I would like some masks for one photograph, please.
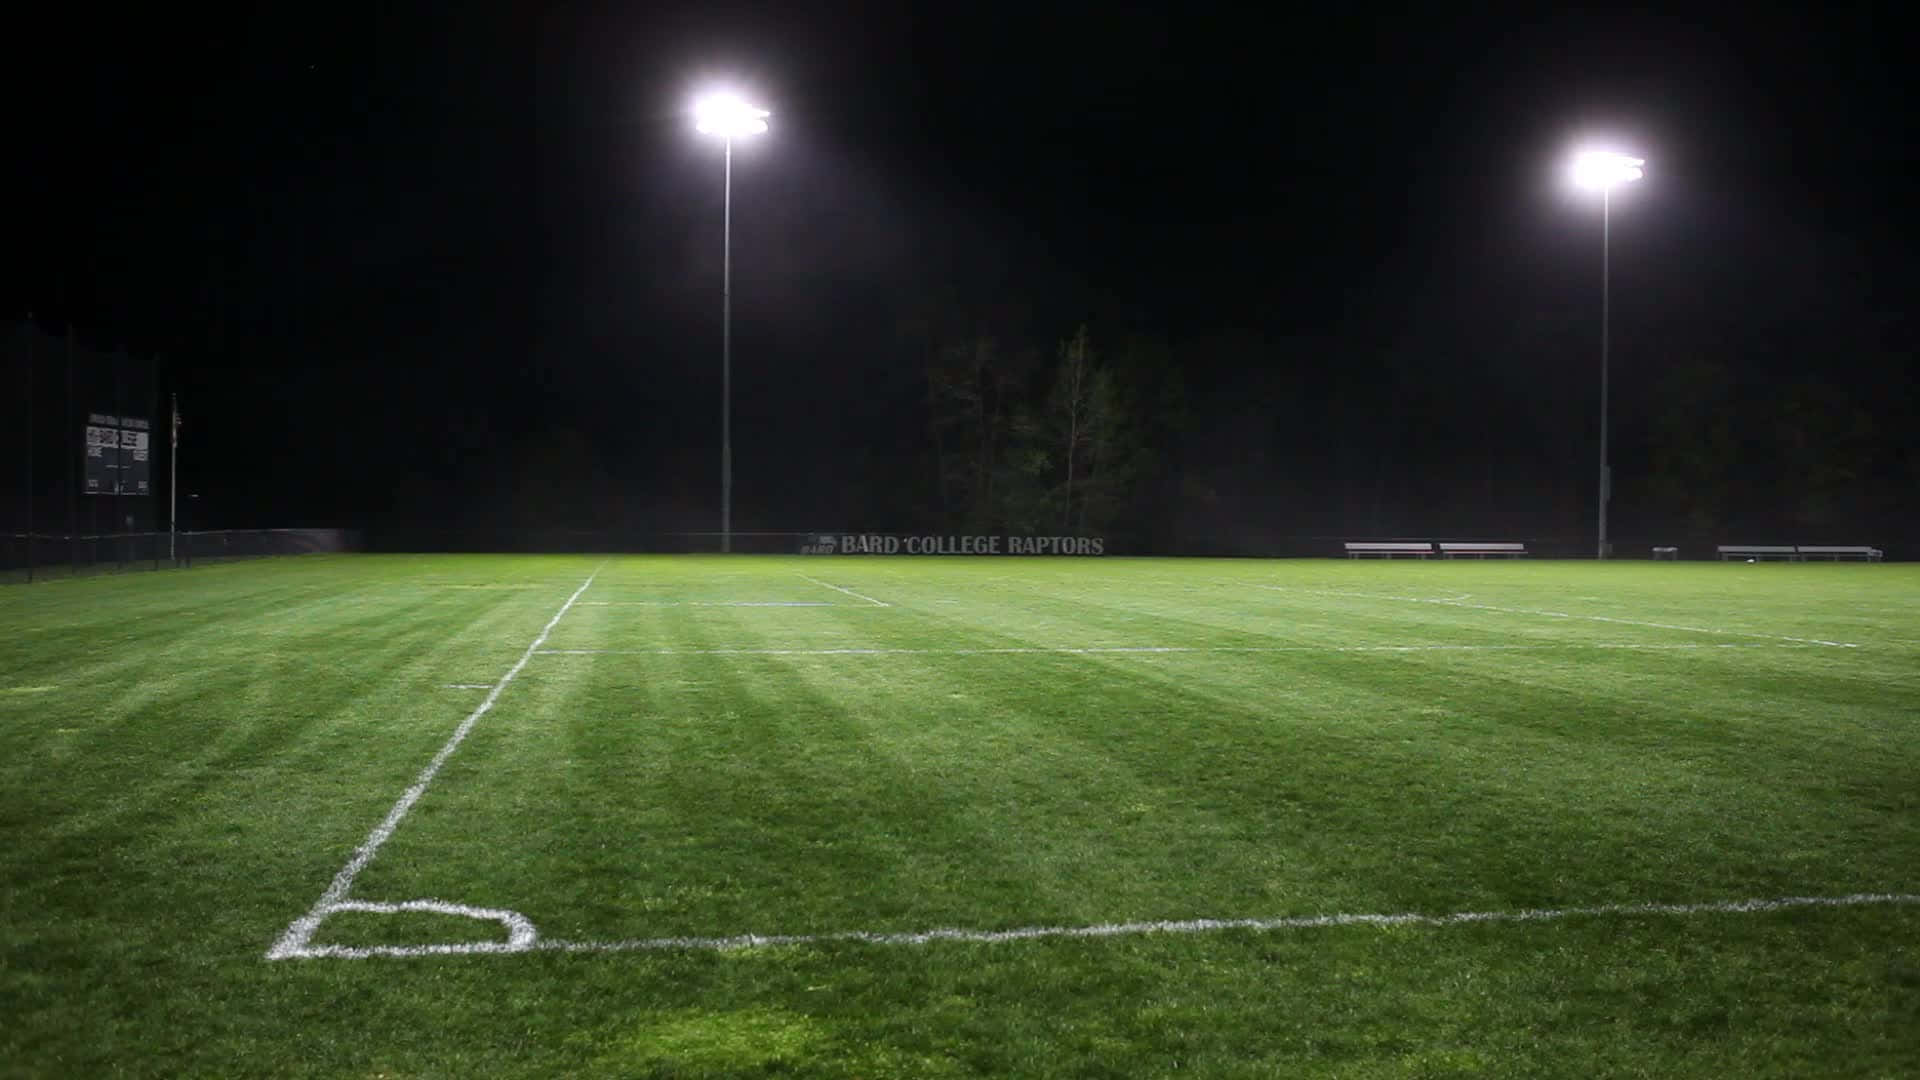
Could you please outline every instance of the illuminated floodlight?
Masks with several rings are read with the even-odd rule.
[[[716,135],[728,139],[767,132],[767,121],[771,112],[748,103],[736,94],[729,92],[714,92],[696,99],[693,110],[696,130],[704,134]]]
[[[1620,185],[1641,179],[1643,174],[1644,159],[1610,152],[1589,150],[1576,154],[1571,164],[1570,175],[1574,184],[1583,190],[1606,191]]]

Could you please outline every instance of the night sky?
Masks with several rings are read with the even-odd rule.
[[[466,4],[425,7],[345,4],[57,16],[10,31],[9,233],[0,317],[151,356],[185,405],[184,486],[203,494],[205,525],[353,525],[387,536],[544,525],[644,532],[717,527],[721,148],[693,134],[686,106],[699,88],[730,84],[773,111],[771,134],[736,146],[734,181],[736,528],[758,530],[935,528],[922,365],[929,325],[1021,343],[1047,358],[1083,322],[1098,342],[1159,341],[1170,377],[1147,379],[1157,470],[1133,503],[1140,549],[1239,550],[1208,536],[1497,530],[1536,537],[1590,536],[1597,419],[1600,210],[1560,182],[1564,158],[1586,136],[1604,136],[1648,159],[1648,178],[1613,201],[1613,426],[1620,535],[1656,539],[1704,521],[1672,485],[1674,412],[1730,417],[1733,449],[1711,527],[1800,532],[1720,539],[1864,542],[1917,534],[1912,238],[1916,231],[1910,61],[1893,8],[1649,15],[1433,12],[1344,19],[1205,5]],[[1673,372],[1698,369],[1727,386],[1678,397]]]

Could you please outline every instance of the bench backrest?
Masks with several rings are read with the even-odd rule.
[[[1524,543],[1506,542],[1439,542],[1438,547],[1443,552],[1524,552],[1526,548]]]
[[[1718,545],[1717,552],[1725,554],[1793,554],[1798,553],[1795,547],[1791,545]]]
[[[1350,551],[1432,552],[1432,544],[1425,542],[1346,542],[1345,549]]]
[[[1876,550],[1870,546],[1798,545],[1797,552],[1804,554],[1845,554],[1870,555]]]

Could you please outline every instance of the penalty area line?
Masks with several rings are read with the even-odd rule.
[[[486,697],[462,722],[381,821],[370,832],[309,911],[292,922],[266,955],[269,961],[304,954],[314,933],[332,912],[343,909],[355,878],[367,867],[483,715],[490,711],[504,690],[539,651],[555,627],[592,584],[605,563],[600,564],[568,598],[514,664],[495,682]]]
[[[1002,930],[946,928],[901,932],[849,931],[802,934],[753,934],[667,937],[596,941],[537,939],[529,933],[505,941],[413,945],[307,947],[290,954],[305,958],[394,958],[539,952],[594,953],[669,951],[739,951],[759,948],[848,944],[883,946],[919,946],[937,943],[996,944],[1055,939],[1094,939],[1161,934],[1195,934],[1227,931],[1276,932],[1352,927],[1403,927],[1444,928],[1464,925],[1545,923],[1579,918],[1658,917],[1759,914],[1798,909],[1920,905],[1920,894],[1860,893],[1833,897],[1790,897],[1695,903],[1636,903],[1557,908],[1442,913],[1344,913],[1266,918],[1206,918],[1125,922],[1070,926],[1033,926]],[[496,918],[504,913],[482,912]]]

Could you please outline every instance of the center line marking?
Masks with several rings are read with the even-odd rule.
[[[794,571],[796,575],[808,581],[859,599],[876,606],[883,607],[888,607],[892,605],[846,588],[823,581],[800,572]]]

